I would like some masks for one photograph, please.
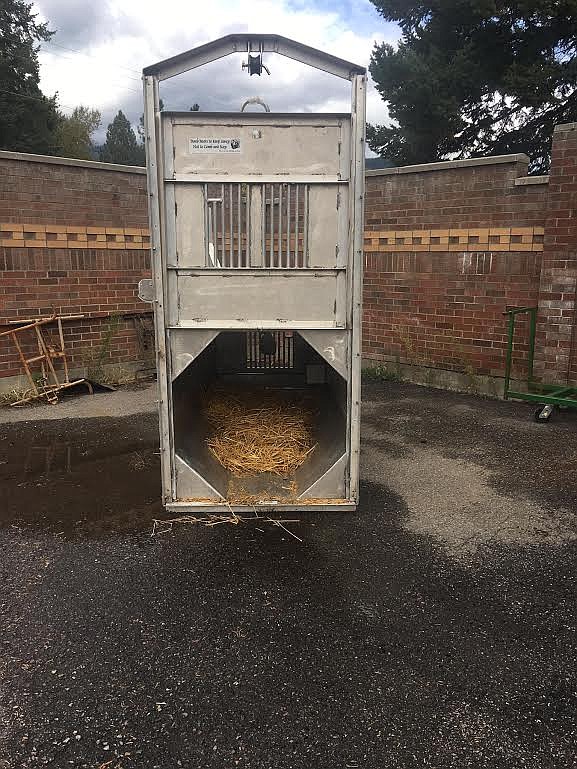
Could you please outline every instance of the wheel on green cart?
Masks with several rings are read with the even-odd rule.
[[[553,414],[555,407],[553,404],[541,404],[537,409],[534,414],[534,418],[536,422],[548,422]]]

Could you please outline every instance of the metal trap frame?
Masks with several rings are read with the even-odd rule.
[[[318,446],[294,474],[296,489],[287,502],[271,487],[254,490],[256,508],[355,510],[359,494],[360,387],[366,68],[278,35],[232,34],[143,69],[149,209],[151,229],[153,280],[140,282],[139,297],[154,304],[159,400],[162,495],[166,509],[176,512],[242,512],[247,506],[233,500],[226,471],[207,452],[201,393],[213,391],[224,383],[257,390],[297,390],[318,393],[321,405],[315,425]],[[268,70],[262,60],[270,54],[287,57],[350,83],[350,110],[341,113],[273,112],[259,99],[246,100],[239,112],[174,112],[160,109],[159,83],[233,54],[249,56],[245,67],[252,76]],[[243,112],[250,101],[265,107],[265,112]]]

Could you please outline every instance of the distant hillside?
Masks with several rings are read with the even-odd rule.
[[[376,170],[395,167],[395,164],[391,161],[385,158],[379,157],[373,157],[369,158],[365,158],[365,170]]]

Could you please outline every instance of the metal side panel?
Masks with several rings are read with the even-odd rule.
[[[173,188],[173,200],[172,209],[167,211],[167,219],[169,226],[173,231],[174,249],[176,253],[175,263],[181,268],[206,266],[206,238],[205,203],[202,185],[176,185],[164,185],[168,188]],[[167,201],[170,199],[167,193]]]
[[[349,331],[343,330],[300,330],[300,334],[304,340],[310,344],[345,380],[349,379],[348,345],[349,335]]]
[[[344,326],[346,319],[346,274],[342,271],[327,270],[320,272],[262,272],[227,274],[211,271],[178,275],[178,293],[179,323],[218,328],[242,326],[248,327],[247,321],[257,322],[264,328],[285,324],[290,328],[298,328],[300,323],[327,327]]]
[[[184,501],[189,500],[204,500],[213,499],[217,501],[224,499],[215,489],[175,453],[174,459],[176,495],[176,499]]]
[[[218,331],[206,330],[197,330],[173,329],[169,331],[170,350],[172,361],[172,379],[173,381],[187,368],[218,335]]]
[[[327,118],[325,123],[318,125],[276,124],[269,119],[262,119],[259,125],[247,125],[243,119],[236,116],[221,126],[212,120],[203,124],[193,118],[189,125],[175,124],[173,128],[174,144],[174,171],[176,175],[212,174],[216,176],[236,174],[242,174],[248,177],[272,174],[276,176],[286,174],[336,175],[343,178],[340,148],[343,139],[342,120]]]
[[[319,478],[299,496],[299,499],[339,499],[344,497],[346,492],[346,477],[348,466],[348,456],[344,454]]]
[[[348,249],[348,184],[337,184],[311,185],[308,194],[308,265],[313,268],[333,268],[339,266],[345,266]]]

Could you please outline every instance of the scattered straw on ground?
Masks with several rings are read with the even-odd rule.
[[[222,466],[238,477],[268,472],[283,477],[288,476],[303,464],[315,447],[312,434],[313,412],[304,401],[292,402],[282,396],[271,393],[234,393],[219,391],[209,396],[202,411],[215,432],[207,440],[208,448]]]
[[[225,524],[232,524],[232,525],[261,523],[270,524],[281,528],[291,536],[301,542],[303,540],[287,528],[285,524],[300,523],[299,519],[278,519],[267,516],[262,516],[256,513],[251,516],[241,516],[232,511],[228,514],[211,514],[204,516],[185,515],[172,519],[161,520],[157,519],[153,519],[153,528],[152,535],[161,534],[171,531],[175,524],[197,524],[212,528],[218,525]]]

